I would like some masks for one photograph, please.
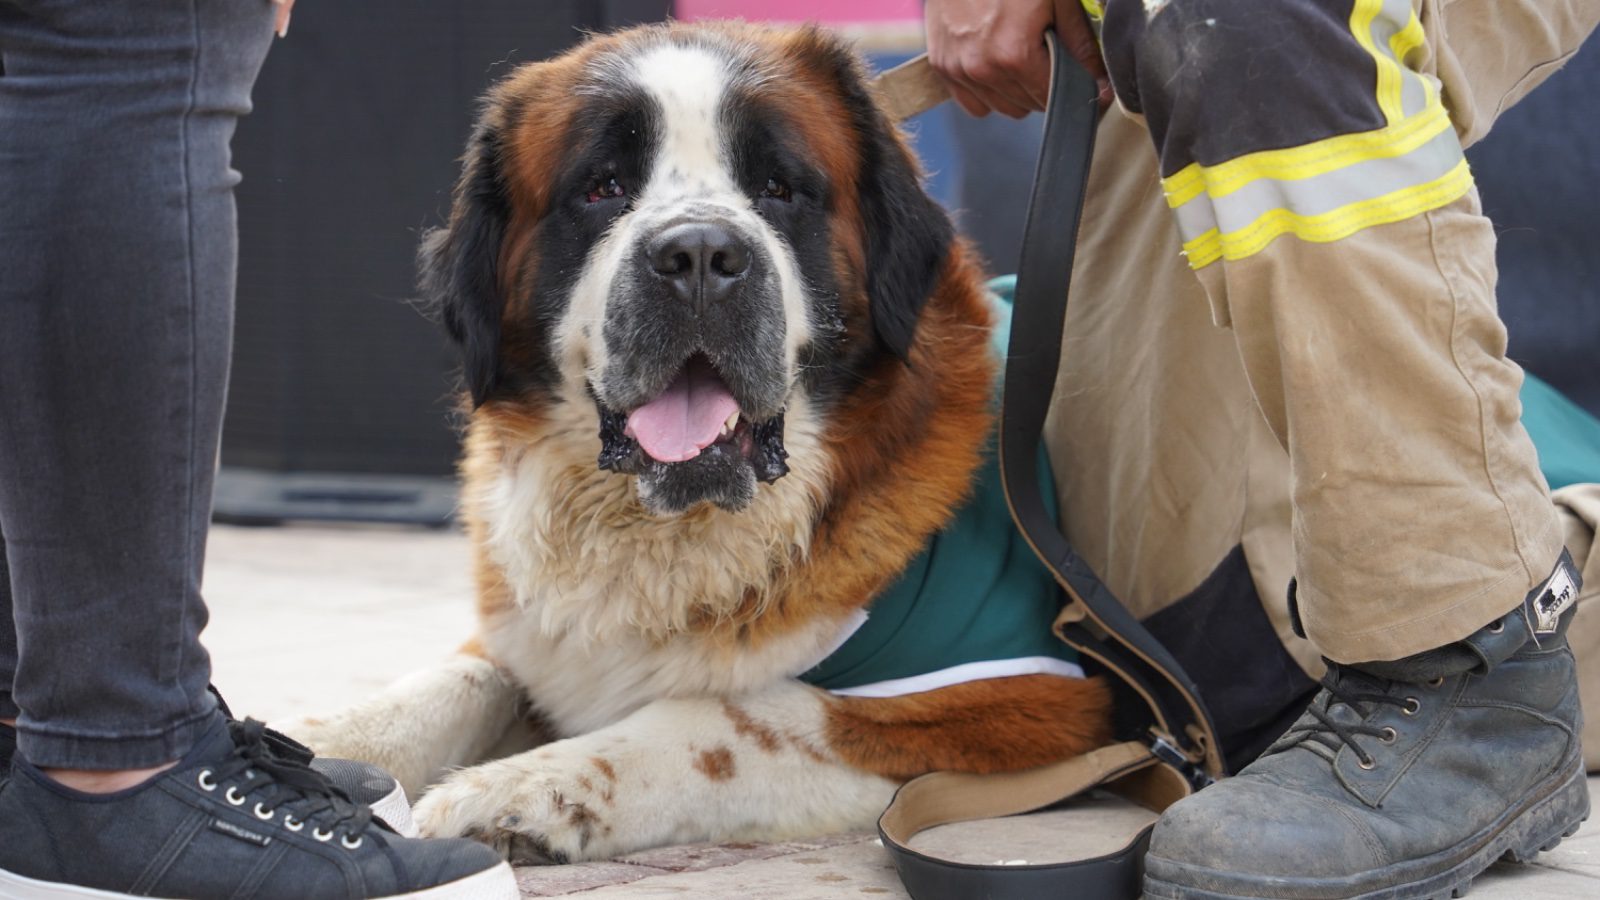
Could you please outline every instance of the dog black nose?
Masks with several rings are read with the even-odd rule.
[[[750,268],[750,248],[721,226],[709,223],[685,223],[672,226],[655,237],[646,250],[651,268],[669,284],[676,295],[688,301],[700,296],[706,301],[718,301],[726,298]]]

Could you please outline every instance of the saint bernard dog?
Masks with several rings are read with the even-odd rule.
[[[989,345],[994,316],[976,257],[927,193],[904,139],[877,103],[864,68],[847,45],[823,31],[722,24],[648,26],[592,38],[560,58],[522,66],[489,91],[465,157],[448,224],[424,238],[420,285],[461,350],[467,389],[462,511],[475,553],[479,633],[457,656],[337,715],[282,725],[323,754],[363,759],[390,769],[413,796],[422,834],[478,837],[517,861],[560,862],[604,858],[667,843],[790,838],[869,827],[904,780],[934,770],[989,772],[1034,767],[1109,741],[1111,693],[1102,680],[1047,672],[961,680],[912,692],[831,692],[797,678],[831,653],[967,499],[992,435],[997,363]]]

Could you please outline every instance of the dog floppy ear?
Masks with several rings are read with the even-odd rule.
[[[919,169],[891,122],[874,106],[870,107],[870,123],[863,129],[861,203],[867,246],[867,284],[873,328],[880,342],[902,360],[907,360],[922,308],[934,288],[953,239],[953,227],[947,213],[924,190]]]
[[[936,283],[955,234],[949,215],[924,189],[921,170],[894,122],[884,112],[869,87],[867,75],[848,47],[831,41],[832,68],[843,92],[843,98],[861,138],[858,189],[866,241],[867,286],[873,327],[880,343],[902,360],[907,360],[921,311]]]
[[[426,233],[419,249],[419,287],[425,303],[433,310],[461,351],[465,378],[475,407],[480,405],[497,389],[501,374],[499,350],[504,299],[499,271],[501,249],[510,213],[510,202],[501,171],[500,131],[487,121],[480,121],[469,142],[462,175],[456,187],[450,219],[446,226]]]
[[[896,126],[884,112],[869,85],[869,77],[850,45],[818,27],[798,28],[789,38],[791,51],[837,87],[854,133],[860,136],[857,193],[865,241],[867,289],[872,327],[879,344],[902,360],[907,360],[923,306],[934,288],[955,235],[949,215],[924,191],[920,169]]]
[[[874,121],[864,148],[860,198],[867,242],[868,289],[872,322],[879,341],[899,358],[907,361],[921,310],[935,286],[953,238],[953,227],[947,214],[923,189],[919,169],[889,122],[874,109]]]

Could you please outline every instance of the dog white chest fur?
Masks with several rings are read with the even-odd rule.
[[[475,503],[487,530],[487,548],[515,598],[515,606],[486,617],[480,634],[487,651],[511,673],[537,709],[563,736],[585,733],[610,724],[656,698],[742,695],[802,672],[836,644],[842,622],[827,619],[751,649],[689,629],[694,623],[732,614],[751,592],[770,591],[806,550],[816,502],[825,481],[814,421],[802,403],[791,407],[786,437],[794,464],[785,479],[763,489],[749,508],[733,514],[708,506],[681,517],[652,521],[638,506],[629,480],[594,468],[592,440],[563,440],[564,434],[590,435],[598,425],[591,405],[563,404],[573,427],[553,428],[547,445],[503,462],[499,476]]]

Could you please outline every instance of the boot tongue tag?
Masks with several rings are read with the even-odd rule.
[[[1557,631],[1561,615],[1575,603],[1578,590],[1575,579],[1563,559],[1532,603],[1535,620],[1535,634],[1542,635],[1552,634]]]

